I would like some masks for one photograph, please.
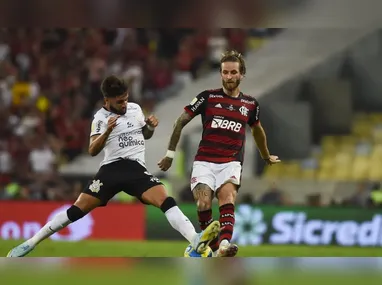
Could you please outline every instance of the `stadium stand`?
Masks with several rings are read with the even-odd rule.
[[[289,161],[274,167],[267,167],[264,172],[263,177],[269,179],[279,178],[324,180],[341,181],[382,181],[382,171],[380,164],[382,157],[382,113],[359,113],[354,116],[351,132],[347,135],[328,135],[323,137],[319,145],[313,147],[311,156],[303,160]]]

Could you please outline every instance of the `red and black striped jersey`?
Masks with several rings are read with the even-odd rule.
[[[259,117],[260,109],[258,101],[253,97],[240,93],[238,97],[232,97],[225,94],[222,88],[214,90],[207,90],[202,92],[193,99],[184,109],[193,117],[201,115],[203,130],[202,136],[197,153],[195,157],[195,161],[205,161],[215,163],[225,163],[233,161],[238,161],[242,163],[244,159],[244,154],[246,134],[246,127],[247,123],[251,127],[259,123]]]

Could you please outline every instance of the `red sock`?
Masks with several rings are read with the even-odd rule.
[[[229,241],[231,240],[233,234],[233,230],[235,222],[235,216],[234,212],[236,207],[232,204],[226,204],[221,206],[220,205],[219,211],[220,209],[220,222],[222,229],[223,227],[225,228],[221,230],[219,238],[219,245],[221,241],[225,239]]]
[[[235,221],[234,211],[235,207],[233,204],[226,204],[221,206],[220,205],[219,211],[220,209],[220,217],[219,221],[222,228],[224,227],[225,228],[221,230],[219,237],[213,240],[210,244],[212,251],[214,251],[218,250],[221,241],[225,239],[229,241],[231,240],[233,233],[233,229]]]
[[[202,211],[198,211],[198,217],[199,223],[201,230],[205,230],[213,221],[212,214],[212,210],[210,209],[208,210]]]

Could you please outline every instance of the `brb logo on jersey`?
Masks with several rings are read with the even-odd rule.
[[[236,132],[240,132],[241,128],[242,128],[242,124],[238,122],[222,119],[214,118],[211,124],[211,128],[219,128],[229,130]]]

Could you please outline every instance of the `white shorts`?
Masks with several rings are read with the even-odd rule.
[[[219,164],[201,161],[194,161],[193,166],[191,177],[191,190],[193,190],[197,184],[202,183],[207,185],[214,191],[220,188],[224,183],[230,182],[236,185],[240,185],[242,168],[241,163],[237,161]]]

